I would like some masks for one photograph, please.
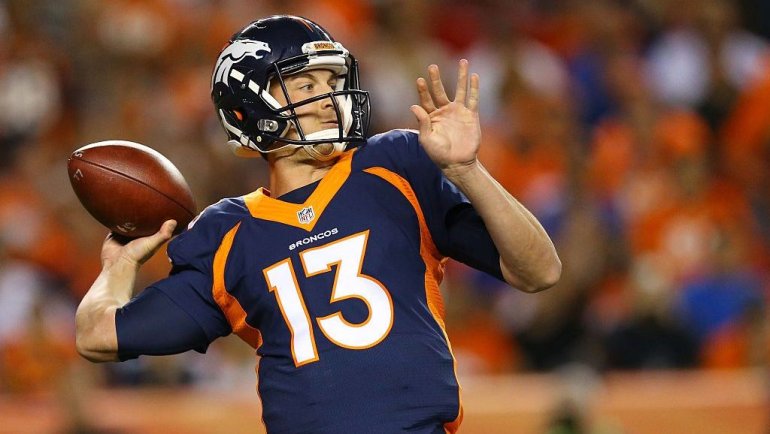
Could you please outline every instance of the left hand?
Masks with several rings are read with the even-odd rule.
[[[419,141],[431,159],[445,172],[462,170],[476,164],[476,159],[481,139],[481,131],[478,111],[479,93],[479,75],[474,73],[470,77],[470,87],[468,73],[468,60],[462,59],[459,63],[457,86],[454,100],[450,101],[445,91],[437,65],[429,65],[428,70],[430,81],[430,89],[427,81],[421,77],[417,79],[417,90],[421,104],[410,106],[418,121],[420,134]]]

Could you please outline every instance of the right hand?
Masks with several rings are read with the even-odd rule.
[[[103,267],[107,267],[121,260],[138,268],[140,266],[154,255],[163,244],[172,238],[173,232],[177,224],[175,220],[166,220],[157,233],[150,236],[133,239],[126,243],[121,243],[114,233],[110,233],[105,240],[102,247],[101,258]]]

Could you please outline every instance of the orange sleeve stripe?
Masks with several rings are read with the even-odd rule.
[[[373,167],[363,170],[368,173],[379,177],[388,182],[399,190],[410,203],[414,209],[418,220],[420,231],[420,254],[426,266],[425,279],[425,287],[428,306],[434,318],[441,328],[453,359],[455,374],[457,378],[457,369],[456,362],[446,330],[444,319],[445,313],[443,298],[440,291],[439,285],[443,278],[446,259],[439,252],[433,241],[418,200],[409,182],[397,174],[382,167]],[[459,411],[455,420],[444,425],[445,431],[450,434],[456,433],[463,419],[464,414],[461,394],[458,390]]]
[[[251,346],[256,349],[260,346],[262,341],[260,332],[246,322],[246,313],[239,301],[228,292],[225,283],[225,269],[228,257],[230,251],[236,234],[240,225],[240,221],[224,236],[215,254],[213,264],[213,284],[212,291],[214,299],[226,317],[234,333]]]

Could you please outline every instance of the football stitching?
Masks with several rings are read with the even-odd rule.
[[[173,198],[161,191],[144,182],[133,177],[104,166],[100,164],[96,163],[77,157],[73,157],[73,159],[102,169],[131,180],[138,183],[163,196],[180,207],[182,209],[187,212],[194,217],[195,213],[188,209],[183,205]]]

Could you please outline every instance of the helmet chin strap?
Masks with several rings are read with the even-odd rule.
[[[304,149],[310,156],[319,161],[327,161],[337,157],[343,153],[347,145],[347,142],[332,142],[333,147],[326,153],[319,151],[320,145],[302,145]],[[306,139],[311,140],[326,139],[339,137],[339,133],[338,129],[334,128],[332,129],[328,129],[315,132],[307,135]]]

